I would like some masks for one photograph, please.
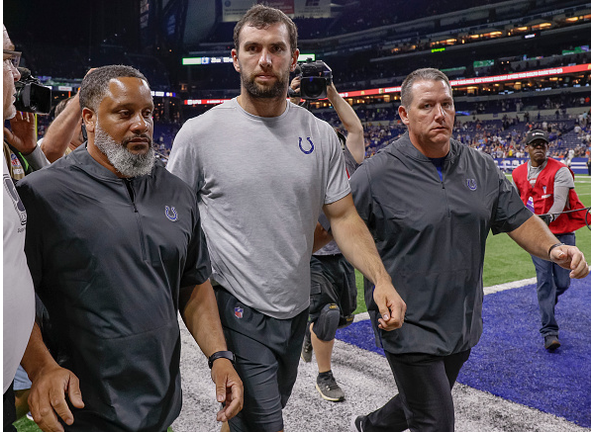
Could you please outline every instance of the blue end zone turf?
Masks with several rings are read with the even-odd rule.
[[[472,351],[470,358],[461,370],[458,382],[501,397],[505,399],[565,418],[583,427],[590,427],[590,376],[591,357],[590,352],[590,318],[591,284],[589,277],[582,280],[573,280],[570,289],[562,295],[556,308],[556,317],[560,327],[561,346],[554,354],[544,350],[544,341],[538,332],[540,320],[534,284],[485,296],[483,311],[484,331],[480,342]],[[337,338],[364,349],[382,354],[382,350],[376,347],[370,321],[358,322],[337,332]]]
[[[560,328],[561,347],[552,354],[544,350],[544,340],[539,334],[540,319],[536,296],[536,285],[532,285],[485,296],[483,311],[484,331],[480,342],[472,351],[471,357],[462,369],[458,381],[462,383],[518,403],[532,407],[567,419],[581,426],[590,427],[590,368],[591,364],[590,347],[590,318],[591,284],[589,277],[582,280],[573,280],[569,290],[560,297],[556,310],[556,318]]]
[[[343,341],[369,351],[375,352],[379,354],[384,355],[383,349],[377,347],[375,343],[375,337],[369,320],[364,320],[351,324],[350,326],[337,330],[336,338]]]

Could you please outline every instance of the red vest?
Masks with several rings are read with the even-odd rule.
[[[536,215],[546,214],[552,206],[554,201],[554,181],[557,171],[566,165],[552,158],[548,158],[547,166],[541,171],[533,187],[527,180],[527,169],[529,162],[521,165],[514,170],[512,174],[513,179],[518,189],[522,201],[527,204],[529,197],[532,197],[534,205],[534,211]],[[586,225],[586,210],[582,211],[561,214],[548,226],[553,234],[561,234],[573,232]],[[564,211],[574,209],[582,209],[584,206],[579,199],[573,187],[569,192],[568,199]],[[588,224],[590,223],[590,213],[587,214]],[[570,170],[572,178],[575,174]]]

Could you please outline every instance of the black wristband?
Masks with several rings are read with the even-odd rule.
[[[208,365],[211,370],[215,360],[222,358],[223,358],[227,359],[231,361],[234,366],[235,364],[235,355],[230,351],[218,351],[214,353],[208,358]]]
[[[560,246],[565,245],[564,243],[560,242],[561,243],[557,243],[553,245],[549,248],[547,257],[550,258],[550,254],[553,249]]]

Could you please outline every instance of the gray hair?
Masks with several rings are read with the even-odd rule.
[[[81,110],[84,108],[88,108],[96,112],[99,106],[109,89],[109,82],[113,79],[128,77],[138,78],[148,82],[147,78],[138,70],[130,66],[122,65],[109,65],[94,69],[85,76],[81,84],[79,94],[79,98]]]
[[[412,91],[411,90],[414,83],[421,80],[438,81],[444,81],[452,94],[452,89],[448,77],[442,72],[434,68],[422,68],[414,71],[407,76],[401,86],[401,105],[408,109],[413,99]]]

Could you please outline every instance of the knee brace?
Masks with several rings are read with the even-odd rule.
[[[340,310],[337,304],[333,303],[325,305],[313,325],[313,331],[318,338],[323,341],[331,341],[335,336],[340,320]]]

